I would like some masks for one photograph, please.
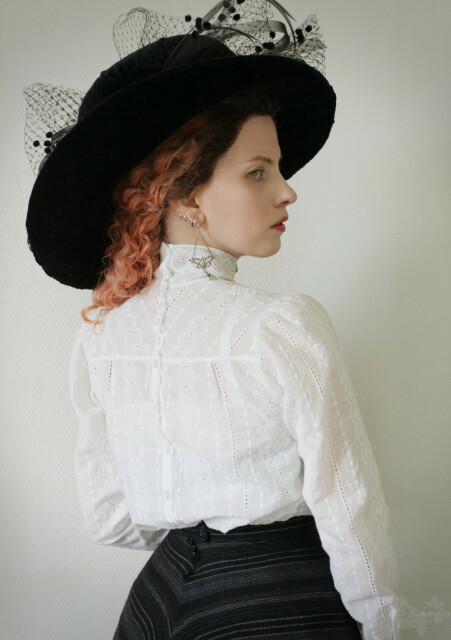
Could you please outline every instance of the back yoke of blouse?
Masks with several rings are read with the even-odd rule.
[[[236,257],[211,247],[215,260],[207,270],[218,278],[213,281],[190,261],[194,245],[161,243],[161,261],[151,285],[105,315],[100,335],[82,321],[70,357],[70,392],[79,427],[75,459],[76,480],[84,522],[89,538],[96,543],[153,551],[171,529],[193,526],[202,520],[210,527],[225,532],[238,526],[286,520],[297,515],[313,515],[323,547],[328,554],[335,585],[351,615],[362,624],[363,638],[382,639],[398,638],[400,612],[405,600],[399,595],[397,563],[389,533],[389,514],[377,466],[332,323],[322,304],[307,294],[277,294],[245,286],[235,281]],[[210,256],[206,247],[196,246],[196,257]]]

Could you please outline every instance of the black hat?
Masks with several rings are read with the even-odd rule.
[[[217,4],[204,18],[166,16],[143,9],[134,9],[120,18],[114,27],[115,43],[122,58],[100,74],[86,93],[35,83],[24,90],[27,101],[26,150],[37,176],[30,196],[26,224],[29,246],[36,260],[48,275],[66,285],[81,289],[95,289],[103,265],[101,260],[109,243],[107,233],[114,212],[112,193],[121,178],[178,128],[198,113],[233,93],[250,89],[262,90],[276,98],[282,110],[277,119],[277,131],[282,154],[280,171],[287,180],[314,157],[327,140],[334,121],[336,95],[323,74],[325,48],[315,15],[310,15],[296,30],[292,26],[287,12],[274,0],[242,0],[235,3],[225,0]],[[272,17],[270,6],[276,7],[290,26]]]

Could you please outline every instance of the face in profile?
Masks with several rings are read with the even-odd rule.
[[[201,227],[202,233],[208,245],[224,250],[238,258],[243,255],[265,257],[275,254],[280,249],[282,232],[271,227],[288,214],[287,207],[296,201],[297,197],[296,193],[288,184],[280,172],[279,164],[281,153],[275,123],[271,116],[251,116],[244,124],[235,142],[219,160],[210,181],[196,189],[193,195],[199,209],[206,217]],[[268,158],[271,162],[266,162],[257,156]]]

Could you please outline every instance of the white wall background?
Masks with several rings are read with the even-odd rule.
[[[315,11],[326,41],[326,74],[338,96],[336,122],[328,142],[316,158],[289,181],[298,194],[279,253],[266,260],[242,257],[238,281],[279,292],[305,292],[317,298],[328,310],[340,340],[379,467],[392,519],[392,536],[399,560],[402,592],[411,604],[424,612],[424,628],[405,633],[405,638],[446,639],[451,637],[450,540],[450,399],[451,395],[450,302],[450,209],[451,5],[445,0],[282,0],[298,23]],[[81,308],[91,304],[90,293],[62,286],[42,272],[27,247],[25,225],[27,205],[34,178],[23,148],[25,105],[22,88],[37,81],[86,91],[100,72],[118,59],[112,40],[112,25],[120,15],[137,6],[128,0],[3,0],[1,12],[1,175],[2,211],[0,219],[2,316],[1,405],[1,639],[9,640],[110,640],[132,582],[148,558],[146,553],[92,544],[85,536],[77,500],[73,464],[77,425],[68,394],[68,359]],[[204,15],[213,3],[204,1],[151,0],[142,6],[174,15]]]

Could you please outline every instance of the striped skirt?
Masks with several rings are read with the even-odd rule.
[[[303,515],[265,525],[248,525],[235,528],[225,533],[209,528],[201,521],[197,526],[171,530],[153,553],[134,581],[120,616],[113,640],[219,640],[270,639],[361,640],[359,626],[344,606],[331,574],[329,557],[322,547],[313,516]]]

